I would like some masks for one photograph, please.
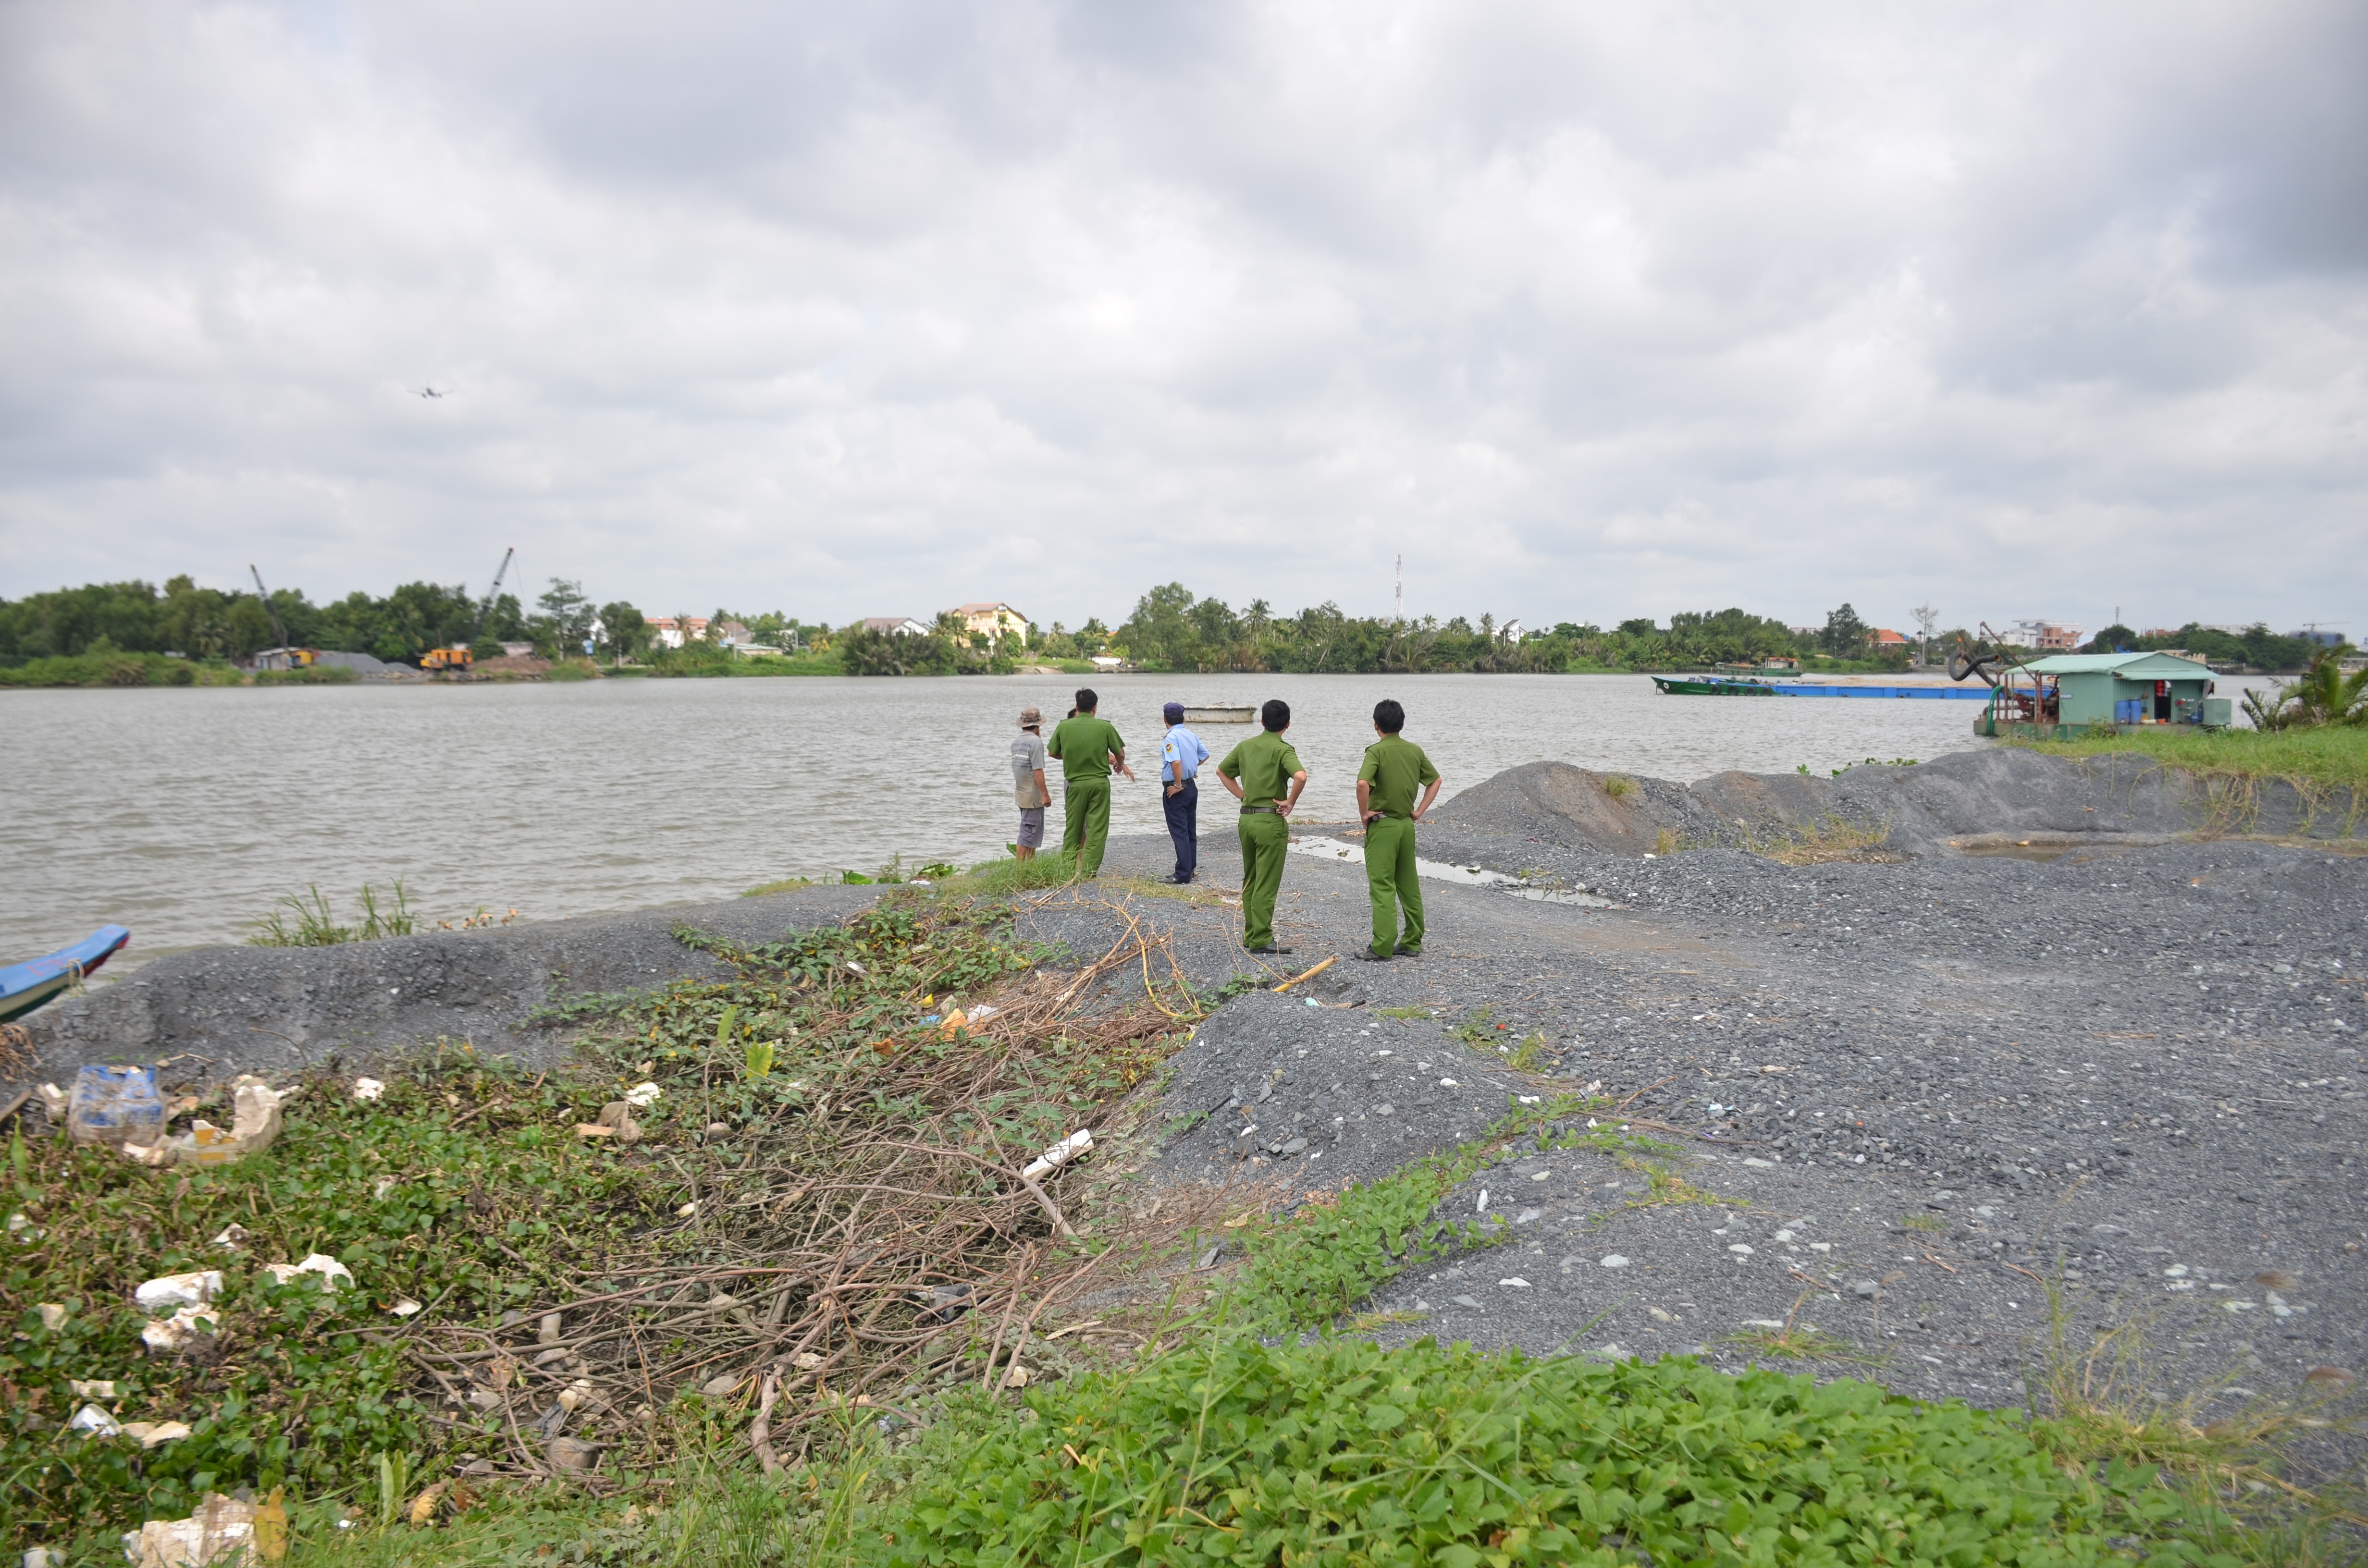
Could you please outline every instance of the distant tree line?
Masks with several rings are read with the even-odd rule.
[[[2172,649],[2195,654],[2215,664],[2243,664],[2263,671],[2290,672],[2304,669],[2324,650],[2306,638],[2276,634],[2264,623],[2257,623],[2238,634],[2190,623],[2175,631],[2144,635],[2118,623],[2099,631],[2083,651],[2091,653],[2147,652]]]
[[[1167,669],[1265,671],[1304,673],[1554,672],[1576,669],[1663,670],[1799,656],[1862,661],[1873,656],[1869,630],[1848,603],[1832,611],[1819,635],[1800,639],[1782,621],[1737,608],[1675,614],[1665,628],[1647,618],[1626,620],[1611,629],[1565,621],[1538,629],[1518,629],[1493,617],[1408,619],[1349,616],[1331,602],[1280,616],[1261,598],[1237,612],[1219,598],[1197,598],[1178,582],[1143,594],[1129,619],[1106,637],[1107,648],[1144,665]],[[1900,646],[1878,658],[1904,666],[1909,654]]]
[[[1005,674],[1021,662],[1115,655],[1163,670],[1338,673],[1668,671],[1789,657],[1872,668],[1905,668],[1914,644],[1873,644],[1873,630],[1845,602],[1805,635],[1739,608],[1623,620],[1610,628],[1568,622],[1519,631],[1487,613],[1474,620],[1349,616],[1330,601],[1284,616],[1258,598],[1239,610],[1172,582],[1147,591],[1115,629],[1091,618],[1076,629],[1031,627],[1026,647],[970,631],[947,613],[921,636],[805,622],[777,611],[748,614],[715,609],[703,635],[673,648],[659,644],[643,610],[626,600],[595,605],[577,582],[554,577],[529,611],[514,593],[475,599],[461,585],[405,584],[381,598],[359,592],[317,606],[300,589],[273,590],[268,604],[254,592],[204,588],[184,574],[157,587],[142,581],[91,585],[0,601],[0,665],[93,653],[175,653],[195,660],[243,661],[279,642],[415,663],[429,649],[463,643],[474,631],[478,657],[498,655],[501,643],[528,642],[547,658],[590,654],[616,662],[641,658],[664,674],[701,674],[743,667],[726,639],[777,650],[800,667],[860,675]],[[2089,643],[2089,652],[2179,647],[2212,660],[2271,670],[2300,670],[2317,650],[2305,639],[2277,635],[2260,624],[2237,635],[2192,625],[2151,638],[2116,625]],[[1959,630],[1934,638],[1934,655],[1981,640]]]
[[[595,607],[574,583],[555,578],[529,614],[516,595],[504,593],[489,601],[469,596],[463,585],[406,584],[381,598],[359,591],[319,606],[299,588],[274,589],[268,602],[255,592],[201,587],[181,574],[158,588],[143,581],[90,585],[0,601],[0,661],[10,663],[107,653],[172,653],[194,660],[244,661],[285,639],[290,645],[367,653],[388,662],[416,662],[428,649],[470,644],[480,657],[499,655],[504,642],[528,642],[548,657],[582,653],[585,641],[631,654],[647,642],[643,616],[629,603]]]

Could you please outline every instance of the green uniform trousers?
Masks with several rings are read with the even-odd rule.
[[[1252,949],[1274,945],[1273,919],[1289,842],[1287,820],[1273,812],[1242,813],[1238,830],[1243,864],[1242,892],[1245,945]]]
[[[1424,938],[1424,909],[1417,871],[1416,824],[1408,819],[1382,817],[1371,822],[1366,828],[1364,858],[1372,907],[1373,937],[1372,950],[1376,956],[1390,957],[1398,945],[1418,953]],[[1403,936],[1399,934],[1399,907],[1405,912]]]
[[[1076,875],[1096,877],[1105,853],[1110,816],[1110,784],[1107,776],[1066,779],[1064,794],[1064,824],[1061,853],[1073,858]]]

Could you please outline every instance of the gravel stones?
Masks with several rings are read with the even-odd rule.
[[[870,904],[878,890],[836,886],[787,894],[467,931],[441,932],[316,949],[208,948],[154,960],[78,998],[47,1007],[25,1021],[44,1077],[60,1077],[90,1062],[209,1058],[215,1065],[185,1069],[192,1085],[251,1071],[277,1077],[336,1059],[365,1062],[439,1038],[472,1040],[481,1054],[510,1053],[541,1067],[565,1058],[566,1034],[531,1027],[530,1012],[573,994],[653,988],[679,978],[720,974],[722,965],[675,939],[674,929],[685,925],[754,944],[775,940],[786,930],[837,920]]]

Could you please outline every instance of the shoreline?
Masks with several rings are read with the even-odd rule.
[[[1982,776],[2038,771],[2121,802],[2118,816],[2044,790],[2023,806],[2110,819],[2048,859],[1953,851],[1903,812],[1898,843],[1794,864],[1725,843],[1660,855],[1615,846],[1691,810],[1657,779],[1614,806],[1659,814],[1605,827],[1593,808],[1557,811],[1580,770],[1534,764],[1474,786],[1423,830],[1427,856],[1593,895],[1574,904],[1430,881],[1431,939],[1419,960],[1338,964],[1287,996],[1261,987],[1363,943],[1367,900],[1357,867],[1294,855],[1278,921],[1293,955],[1266,970],[1239,950],[1230,835],[1203,841],[1208,892],[1153,889],[1165,838],[1113,837],[1110,882],[1014,895],[1018,937],[1086,961],[1138,920],[1167,934],[1181,973],[1208,993],[1248,974],[1254,988],[1213,1010],[1170,1061],[1148,1184],[1295,1190],[1379,1179],[1470,1139],[1520,1099],[1599,1085],[1627,1120],[1506,1152],[1442,1201],[1512,1250],[1451,1257],[1385,1282],[1366,1304],[1385,1344],[1429,1334],[1542,1353],[1567,1341],[1600,1355],[1681,1351],[1739,1366],[1753,1327],[1803,1311],[1902,1392],[2012,1403],[2057,1307],[2083,1335],[2146,1312],[2178,1314],[2185,1366],[2163,1381],[2194,1392],[2233,1379],[2298,1391],[2305,1371],[2368,1361],[2368,1274],[2357,1211],[2368,1193],[2368,1000],[2347,982],[2368,969],[2368,861],[2319,844],[2150,835],[2143,792],[2075,764],[2000,750],[1887,775],[1890,787],[1996,803]],[[686,926],[755,943],[868,908],[887,888],[821,885],[790,893],[313,949],[208,949],[176,956],[27,1020],[42,1079],[85,1061],[176,1059],[186,1080],[365,1066],[443,1040],[548,1068],[568,1060],[571,1032],[536,1013],[569,996],[649,990],[715,970],[674,935]],[[1121,970],[1097,993],[1097,1008],[1140,1001],[1141,981]]]

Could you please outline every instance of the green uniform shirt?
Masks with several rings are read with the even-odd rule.
[[[1237,744],[1218,766],[1219,774],[1242,785],[1245,807],[1274,805],[1288,797],[1292,774],[1304,770],[1292,746],[1277,732],[1264,732]]]
[[[1124,752],[1124,742],[1114,726],[1094,715],[1083,714],[1061,722],[1047,743],[1047,755],[1061,761],[1064,778],[1108,778],[1111,771],[1110,754]]]
[[[1385,736],[1367,748],[1357,778],[1370,785],[1370,808],[1389,818],[1409,818],[1422,789],[1440,777],[1420,747],[1395,735]]]

